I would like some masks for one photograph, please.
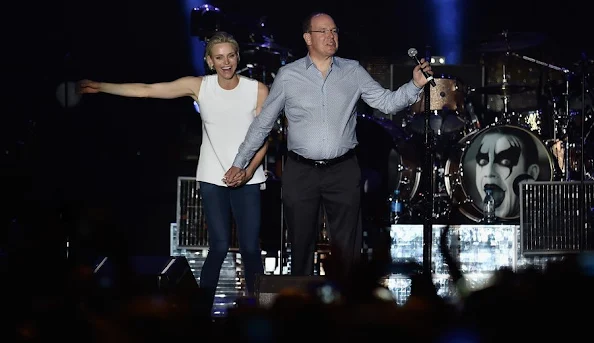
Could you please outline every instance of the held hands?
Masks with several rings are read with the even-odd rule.
[[[423,75],[423,71],[427,72],[429,75],[433,75],[430,64],[423,58],[420,60],[421,64],[420,65],[416,65],[414,69],[413,70],[413,83],[419,88],[421,88],[425,86],[428,82],[427,78]]]
[[[228,187],[239,187],[243,185],[251,179],[254,173],[249,173],[244,169],[237,167],[233,166],[226,172],[222,180]]]
[[[99,93],[100,91],[100,82],[85,79],[83,80],[78,81],[76,89],[79,94],[88,94]]]

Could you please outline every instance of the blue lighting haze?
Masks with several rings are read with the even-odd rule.
[[[204,43],[197,37],[191,36],[189,31],[190,25],[190,18],[193,7],[194,8],[200,7],[201,5],[205,4],[205,0],[181,0],[181,8],[183,11],[183,18],[185,18],[187,25],[188,30],[187,30],[189,49],[191,53],[191,58],[196,75],[204,75],[205,73],[204,63],[203,61],[205,50]]]
[[[444,56],[447,64],[460,64],[462,56],[462,29],[464,0],[430,0],[433,5],[435,29],[435,36],[437,40],[436,44],[437,50],[433,55],[437,55]]]

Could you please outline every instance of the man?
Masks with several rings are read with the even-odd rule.
[[[536,180],[540,174],[539,159],[539,152],[531,135],[521,129],[510,127],[501,127],[485,133],[481,140],[476,156],[476,185],[480,197],[479,204],[485,196],[485,185],[493,185],[493,196],[495,200],[495,215],[500,218],[510,218],[519,216],[519,197],[517,188],[520,181],[532,179]]]
[[[418,101],[422,88],[427,82],[421,70],[432,73],[429,64],[423,60],[413,70],[413,79],[393,92],[385,89],[371,77],[357,61],[335,57],[339,45],[338,30],[332,17],[324,13],[314,13],[306,19],[303,26],[303,37],[308,49],[308,55],[281,68],[278,72],[262,111],[252,124],[231,167],[224,176],[231,182],[244,173],[243,169],[268,135],[283,108],[287,122],[287,139],[288,157],[282,177],[284,216],[288,229],[291,246],[291,274],[296,275],[311,275],[313,271],[313,257],[319,220],[320,206],[324,208],[328,225],[330,242],[335,250],[343,259],[343,272],[348,273],[360,257],[362,235],[360,221],[360,181],[361,175],[354,149],[358,144],[355,133],[357,101],[361,98],[369,105],[386,113],[395,113]]]

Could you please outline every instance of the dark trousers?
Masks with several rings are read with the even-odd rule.
[[[320,220],[320,208],[322,204],[326,215],[330,243],[333,248],[333,258],[338,258],[342,263],[341,269],[345,272],[350,272],[352,268],[359,260],[361,252],[362,234],[360,212],[360,184],[361,174],[356,155],[339,163],[325,167],[319,167],[311,165],[288,158],[283,172],[282,187],[284,215],[287,226],[289,240],[291,244],[291,275],[313,275],[313,256],[318,236]]]
[[[244,266],[246,288],[249,294],[253,294],[255,285],[256,274],[263,274],[263,265],[259,240],[261,217],[261,193],[259,184],[247,185],[237,188],[231,188],[200,182],[200,193],[201,193],[208,233],[209,248],[208,253],[200,274],[200,287],[211,291],[213,296],[218,283],[222,265],[230,247],[232,223],[231,212],[235,219],[239,241],[239,248]]]

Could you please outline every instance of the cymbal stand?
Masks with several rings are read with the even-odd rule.
[[[502,116],[503,116],[502,120],[506,121],[510,121],[509,114],[509,104],[510,98],[509,100],[510,95],[506,91],[507,86],[508,82],[507,71],[507,65],[509,61],[509,57],[511,49],[510,43],[508,39],[508,31],[504,31],[503,34],[504,35],[507,48],[507,53],[506,51],[504,62],[502,65],[502,86],[503,92],[502,96],[503,104],[503,112]]]
[[[570,113],[569,103],[570,89],[569,79],[568,75],[565,79],[565,91],[563,95],[564,100],[565,118],[558,118],[563,120],[562,128],[563,130],[563,135],[562,140],[564,154],[563,157],[564,170],[563,168],[563,178],[566,182],[571,180],[570,165],[570,155],[569,150],[571,146],[570,138],[567,131],[568,129],[571,114]],[[557,129],[556,120],[554,120],[554,129]]]
[[[581,73],[581,118],[580,151],[581,149],[578,165],[578,169],[580,172],[580,185],[578,197],[579,197],[580,215],[579,221],[580,233],[580,250],[585,250],[585,238],[588,226],[593,224],[588,224],[588,219],[589,214],[592,210],[586,208],[585,195],[585,176],[586,172],[584,162],[584,157],[586,148],[585,143],[586,93],[586,89],[590,89],[587,82],[588,78],[588,64],[591,62],[586,58],[585,54],[582,54],[582,61],[580,61]]]
[[[505,92],[503,92],[502,101],[503,99],[503,120],[508,120],[509,118],[509,96],[510,95]],[[505,90],[508,83],[506,66],[505,62],[502,66],[502,88]]]
[[[512,56],[523,59],[527,61],[535,63],[549,68],[554,70],[564,72],[562,73],[568,74],[572,72],[569,69],[562,67],[557,66],[541,61],[535,59],[530,57],[518,54],[519,53],[510,52],[509,54]]]

